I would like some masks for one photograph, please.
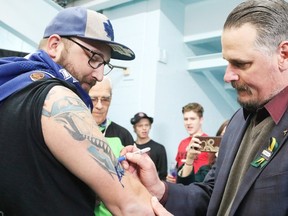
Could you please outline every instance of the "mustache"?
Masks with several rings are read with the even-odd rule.
[[[94,85],[96,85],[97,81],[98,80],[93,80],[90,84],[92,88]]]
[[[243,85],[242,83],[242,85],[237,83],[236,81],[232,81],[231,84],[234,89],[238,91],[236,92],[240,92],[244,91],[242,92],[248,92],[246,93],[252,94],[251,90],[250,89],[247,85]]]

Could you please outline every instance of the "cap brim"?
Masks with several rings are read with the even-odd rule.
[[[107,42],[107,44],[111,47],[112,51],[111,56],[112,59],[127,60],[131,60],[135,59],[135,53],[129,48],[121,44],[112,42]]]

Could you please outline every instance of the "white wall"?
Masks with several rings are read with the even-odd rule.
[[[15,0],[0,0],[0,48],[5,49],[26,52],[32,52],[38,47],[38,43],[42,37],[46,26],[49,22],[61,8],[60,6],[50,0],[27,0],[23,1]]]
[[[194,3],[187,5],[185,15],[185,35],[197,34],[202,33],[213,31],[222,30],[223,25],[228,15],[232,9],[244,0],[208,0],[204,1],[200,0]]]
[[[133,8],[137,7],[142,8],[140,12],[131,14],[127,12],[130,15],[123,17],[118,17],[119,10],[115,10],[105,11],[105,14],[110,17],[115,33],[115,40],[124,44],[131,48],[136,54],[136,59],[132,61],[122,61],[112,60],[110,63],[129,67],[130,75],[128,76],[124,76],[122,70],[114,70],[109,76],[111,77],[113,84],[113,98],[109,113],[109,115],[114,121],[119,123],[131,131],[131,134],[134,135],[130,120],[134,115],[136,113],[141,111],[145,112],[149,115],[154,116],[155,104],[156,73],[157,61],[158,52],[154,50],[158,50],[158,33],[159,11],[154,10],[146,12],[142,10],[148,7],[146,2],[141,2],[137,5],[133,5]],[[135,11],[128,7],[126,8],[122,8],[122,14],[126,14],[126,9],[130,11]]]

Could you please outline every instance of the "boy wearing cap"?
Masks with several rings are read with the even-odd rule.
[[[158,173],[158,175],[161,180],[165,180],[167,175],[167,157],[166,150],[164,146],[156,142],[149,137],[149,133],[153,122],[153,118],[148,116],[145,112],[140,112],[135,114],[133,118],[131,119],[131,123],[137,136],[135,143],[137,147],[137,148],[142,149],[148,147],[152,148],[151,149],[148,153],[155,165]]]
[[[113,28],[107,17],[94,11],[78,7],[61,10],[47,27],[44,33],[44,37],[40,44],[39,50],[24,58],[14,57],[0,59],[0,112],[5,115],[0,116],[0,210],[3,215],[76,215],[93,215],[96,198],[102,200],[114,215],[154,215],[150,205],[150,195],[142,185],[123,170],[104,138],[91,114],[92,102],[87,92],[98,81],[102,81],[105,68],[109,72],[114,68],[109,62],[111,58],[126,60],[131,60],[135,58],[133,51],[121,44],[114,42]]]

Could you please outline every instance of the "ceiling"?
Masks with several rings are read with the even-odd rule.
[[[60,6],[65,7],[69,4],[74,2],[77,0],[52,0],[55,2],[60,5]]]
[[[107,8],[119,5],[133,0],[52,0],[55,2],[59,5],[65,8],[65,7],[70,6],[83,6],[90,7],[90,5],[97,5],[98,8],[101,7],[101,10]],[[198,1],[200,0],[179,0],[185,4],[188,4],[193,3]]]
[[[59,5],[65,8],[66,7],[79,6],[87,8],[93,10],[98,11],[106,9],[113,7],[129,2],[133,1],[135,0],[52,0],[55,2]]]

